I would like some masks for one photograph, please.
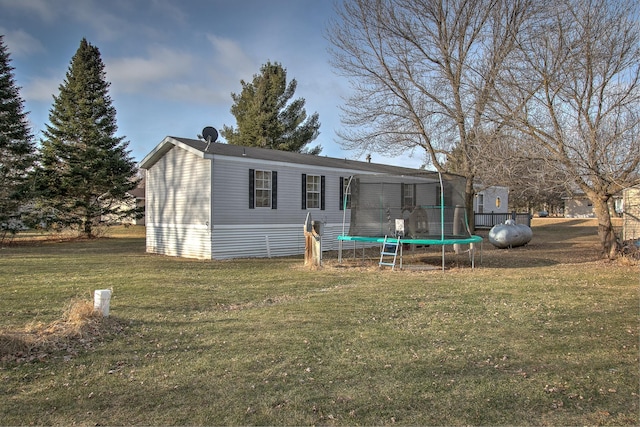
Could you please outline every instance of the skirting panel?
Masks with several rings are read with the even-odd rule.
[[[165,225],[153,225],[147,224],[146,229],[146,252],[170,256],[175,256],[188,258],[207,259],[211,259],[210,237],[209,230],[205,227],[188,227],[177,224]]]

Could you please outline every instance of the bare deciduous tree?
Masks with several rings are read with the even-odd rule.
[[[565,171],[554,163],[548,161],[542,154],[539,146],[511,129],[503,128],[499,135],[486,135],[478,133],[470,148],[473,150],[473,162],[476,172],[475,177],[482,187],[476,186],[476,191],[493,186],[503,186],[509,188],[509,207],[514,210],[523,210],[531,213],[535,210],[555,208],[556,213],[562,202],[562,198],[567,192],[567,177]],[[447,169],[457,172],[460,165],[460,152],[456,149],[448,156]]]
[[[639,8],[634,0],[555,0],[549,5],[545,19],[541,19],[533,30],[519,35],[520,56],[513,58],[512,66],[504,69],[500,80],[504,117],[511,116],[512,124],[529,140],[538,146],[542,154],[540,158],[554,163],[558,169],[562,169],[592,202],[599,225],[598,231],[605,257],[615,257],[617,246],[610,210],[612,196],[627,186],[640,182],[640,33],[638,20]]]
[[[495,125],[487,119],[488,106],[494,97],[495,80],[514,48],[516,37],[530,10],[532,0],[347,0],[337,11],[338,20],[331,25],[328,38],[332,45],[332,65],[350,80],[354,89],[343,108],[342,120],[347,129],[339,134],[345,148],[396,154],[418,149],[425,149],[426,161],[438,170],[445,171],[446,155],[455,148],[461,153],[459,173],[467,178],[466,192],[468,209],[472,209],[473,187],[475,172],[472,144],[476,133],[483,129],[485,135],[494,135]]]

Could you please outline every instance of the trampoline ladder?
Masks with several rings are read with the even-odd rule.
[[[401,244],[399,238],[393,239],[389,239],[386,235],[382,244],[379,264],[382,268],[382,266],[391,266],[394,271],[399,249]],[[388,259],[392,257],[391,261]]]

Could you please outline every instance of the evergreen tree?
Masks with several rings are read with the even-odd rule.
[[[221,131],[221,135],[226,139],[229,144],[248,146],[255,146],[287,151],[302,152],[318,155],[323,147],[317,146],[309,150],[305,150],[305,146],[319,136],[319,117],[316,112],[308,118],[304,107],[305,103],[304,98],[299,98],[288,104],[295,92],[298,82],[294,79],[287,85],[286,78],[286,71],[281,64],[269,62],[261,67],[261,73],[254,76],[253,81],[249,83],[241,80],[242,90],[240,94],[232,93],[233,105],[230,112],[236,117],[237,128],[225,125]]]
[[[35,148],[27,119],[27,115],[23,110],[24,103],[19,94],[19,89],[15,82],[13,72],[14,68],[10,66],[10,56],[4,43],[4,37],[0,34],[0,232],[2,236],[8,231],[14,233],[22,223],[20,216],[20,210],[29,199],[30,195],[28,183],[29,173],[32,169],[35,157]]]
[[[64,82],[59,88],[60,94],[54,97],[54,103],[49,115],[49,121],[42,142],[41,160],[42,166],[39,182],[45,204],[53,208],[57,222],[63,226],[76,226],[88,237],[94,236],[96,226],[107,221],[116,221],[136,214],[136,208],[123,208],[123,203],[130,198],[126,192],[136,187],[136,166],[127,149],[128,144],[123,137],[116,137],[116,111],[107,92],[110,85],[105,79],[106,75],[98,48],[83,39],[72,60]]]

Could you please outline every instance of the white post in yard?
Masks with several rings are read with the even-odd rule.
[[[111,294],[111,290],[107,289],[101,290],[95,290],[94,295],[94,309],[100,311],[104,317],[109,317],[109,309]]]

